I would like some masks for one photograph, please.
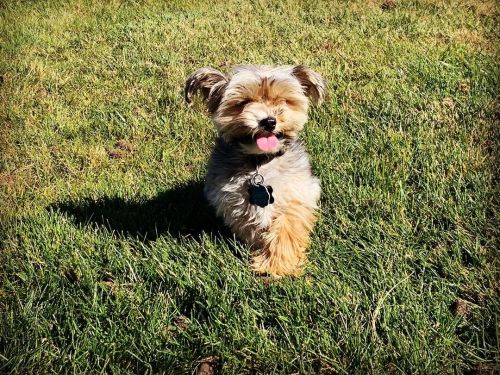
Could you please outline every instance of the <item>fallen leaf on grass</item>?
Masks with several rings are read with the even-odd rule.
[[[464,300],[457,298],[452,304],[450,307],[451,312],[456,316],[461,316],[466,317],[468,316],[470,312],[470,308],[468,304]]]
[[[199,375],[212,375],[216,374],[216,367],[219,360],[220,359],[216,356],[210,356],[200,360],[196,370],[196,374]]]

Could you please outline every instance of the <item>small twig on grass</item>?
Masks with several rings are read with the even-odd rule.
[[[371,326],[375,337],[378,338],[378,335],[376,331],[376,323],[381,309],[384,302],[391,293],[402,283],[407,280],[412,276],[414,272],[413,272],[401,280],[392,287],[380,298],[374,311],[372,315]]]

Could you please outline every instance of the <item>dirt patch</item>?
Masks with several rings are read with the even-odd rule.
[[[193,163],[189,162],[184,164],[184,169],[189,172],[191,172],[194,170],[194,166]]]
[[[470,313],[470,307],[467,303],[467,302],[459,298],[458,298],[451,304],[450,308],[450,312],[451,311],[453,315],[458,316],[467,317]]]
[[[444,44],[449,44],[450,42],[450,36],[439,32],[436,36],[437,41]]]
[[[455,104],[452,98],[448,97],[442,100],[442,105],[447,108],[453,110],[455,108]]]
[[[391,11],[395,9],[396,7],[396,1],[394,0],[384,0],[380,7],[384,11]]]
[[[498,6],[495,1],[473,1],[473,2],[467,5],[468,10],[469,10],[476,13],[477,15],[482,16],[494,16],[498,11]]]
[[[13,175],[9,174],[0,174],[0,186],[9,186],[13,184],[15,180]]]
[[[108,150],[108,156],[113,159],[121,159],[126,158],[132,155],[134,150],[133,144],[128,141],[123,139],[119,140],[115,143],[113,148]]]
[[[78,282],[80,278],[80,277],[75,269],[71,267],[69,267],[64,273],[64,275],[68,281],[72,284],[74,284]]]
[[[169,338],[173,336],[176,336],[181,333],[185,331],[188,327],[190,323],[190,319],[183,315],[179,315],[173,319],[173,324],[171,324],[167,326],[162,330],[162,334],[165,338]]]
[[[327,52],[331,52],[331,51],[335,50],[336,47],[335,44],[328,42],[326,42],[321,45],[320,49]]]
[[[210,356],[201,360],[198,365],[196,369],[196,374],[199,375],[215,375],[217,372],[217,367],[219,359],[217,356]]]
[[[493,364],[489,363],[485,363],[483,364],[479,364],[474,367],[471,369],[464,371],[464,375],[494,375],[495,373],[496,366]]]
[[[495,48],[492,42],[484,37],[482,34],[477,31],[464,28],[454,33],[452,37],[454,41],[460,44],[466,45],[470,47],[480,49],[486,52],[494,52]]]
[[[113,275],[106,271],[101,279],[101,283],[105,285],[110,288],[113,288],[115,285],[115,280],[113,276]]]
[[[179,316],[178,316],[174,319],[174,323],[178,330],[181,331],[185,331],[187,328],[189,324],[189,320],[186,316],[182,315]]]
[[[43,98],[47,97],[48,93],[46,89],[43,87],[39,87],[36,91],[35,95],[37,99],[43,99]]]
[[[458,83],[458,87],[457,88],[459,92],[465,95],[468,95],[470,92],[470,86],[468,82],[464,80],[463,80]]]
[[[121,150],[131,152],[133,151],[133,146],[129,141],[122,139],[123,140],[119,140],[115,143],[115,147]]]

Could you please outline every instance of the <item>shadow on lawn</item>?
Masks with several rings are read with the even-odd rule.
[[[154,240],[163,234],[168,234],[176,238],[191,236],[195,238],[204,233],[226,237],[231,236],[228,230],[219,219],[217,219],[213,210],[206,201],[203,195],[203,182],[197,181],[163,192],[151,200],[139,201],[128,201],[121,198],[106,198],[96,201],[88,199],[82,202],[56,204],[49,208],[70,214],[77,223],[86,225],[95,224],[120,232],[130,236],[137,237],[147,240]]]

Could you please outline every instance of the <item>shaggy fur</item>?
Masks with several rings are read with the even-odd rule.
[[[218,214],[238,237],[251,244],[254,250],[253,267],[257,272],[278,276],[299,274],[301,265],[305,262],[305,251],[309,242],[309,236],[316,220],[317,203],[320,196],[319,180],[312,174],[308,156],[297,135],[307,121],[307,112],[310,99],[320,104],[324,97],[325,84],[321,76],[304,65],[279,67],[259,66],[237,66],[228,76],[212,68],[202,68],[190,75],[186,82],[185,95],[186,101],[191,102],[193,95],[199,90],[203,96],[209,113],[219,133],[208,167],[205,189],[205,195]],[[248,190],[251,178],[258,168],[265,181],[265,185],[272,185],[275,202],[263,208],[250,203]],[[270,117],[276,118],[276,128],[271,131],[279,140],[278,146],[269,151],[262,151],[256,144],[256,138],[264,132],[261,121]]]

